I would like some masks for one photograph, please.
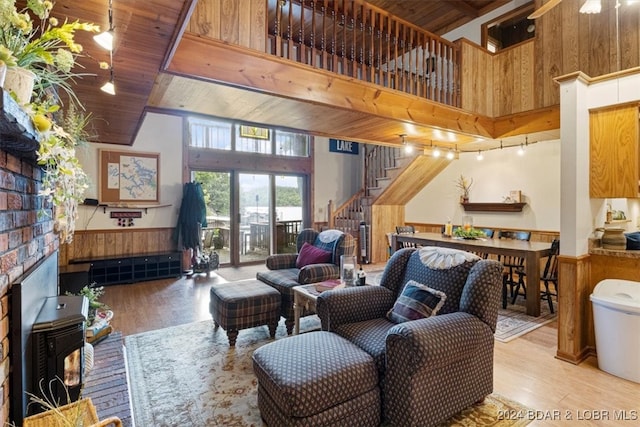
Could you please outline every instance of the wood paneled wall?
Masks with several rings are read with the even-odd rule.
[[[210,38],[221,40],[225,42],[250,48],[265,52],[267,44],[267,1],[227,0],[223,1],[199,0],[187,26],[187,32]]]
[[[473,111],[490,117],[494,117],[494,89],[493,54],[484,49],[480,49],[475,45],[463,39],[459,41],[461,52],[461,71],[460,75],[461,81],[461,92],[462,94],[461,105],[464,110]]]
[[[385,262],[388,258],[388,243],[386,233],[395,231],[395,227],[399,225],[404,225],[405,215],[405,209],[404,205],[373,205],[371,214],[372,218],[372,222],[370,230],[371,236],[371,261],[376,263],[379,262]]]
[[[174,228],[156,228],[152,229],[132,229],[76,231],[73,242],[60,246],[60,266],[68,265],[70,261],[82,259],[99,259],[108,257],[161,252],[175,251],[177,246],[173,239]]]
[[[492,117],[496,117],[558,105],[560,101],[559,88],[553,78],[578,71],[594,77],[634,67],[640,66],[640,6],[622,4],[619,10],[620,27],[619,56],[617,51],[615,2],[602,2],[602,10],[600,14],[586,15],[578,12],[583,0],[563,0],[561,4],[536,21],[536,38],[493,54],[465,40],[461,40],[461,85],[463,109]],[[542,1],[537,0],[538,7]]]

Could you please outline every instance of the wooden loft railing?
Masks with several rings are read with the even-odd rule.
[[[385,11],[360,0],[268,0],[268,50],[270,54],[357,79],[418,96],[447,105],[460,107],[460,51],[457,46],[416,26],[396,18]]]

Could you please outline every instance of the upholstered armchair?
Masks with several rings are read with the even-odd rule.
[[[277,289],[281,295],[281,314],[284,318],[288,334],[292,332],[294,323],[293,296],[293,287],[333,279],[340,278],[339,268],[341,255],[353,255],[355,251],[355,240],[352,236],[341,231],[332,229],[319,232],[313,229],[303,229],[297,237],[297,254],[277,254],[269,256],[266,260],[267,271],[257,273],[257,279]],[[314,313],[303,312],[303,316]]]
[[[446,248],[426,247],[420,249],[404,248],[393,254],[382,274],[380,286],[366,286],[347,288],[323,293],[318,297],[317,311],[322,323],[322,329],[341,335],[372,355],[377,365],[383,401],[383,415],[389,424],[395,426],[434,426],[493,392],[493,365],[494,335],[501,296],[503,265],[495,260],[484,260],[471,253]]]

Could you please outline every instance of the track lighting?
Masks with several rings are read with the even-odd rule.
[[[406,154],[410,154],[413,153],[413,146],[410,144],[406,144],[404,148],[404,150]]]
[[[437,146],[433,148],[432,152],[432,156],[436,158],[440,157],[441,153],[439,148]],[[432,145],[431,143],[432,147],[433,147],[433,142]]]
[[[446,155],[446,158],[450,160],[454,159],[455,156],[453,150],[451,149],[450,148]]]

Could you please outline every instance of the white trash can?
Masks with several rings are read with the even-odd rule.
[[[598,283],[590,297],[593,309],[598,367],[602,370],[616,376],[632,381],[640,383],[640,282],[615,279],[605,279]]]

